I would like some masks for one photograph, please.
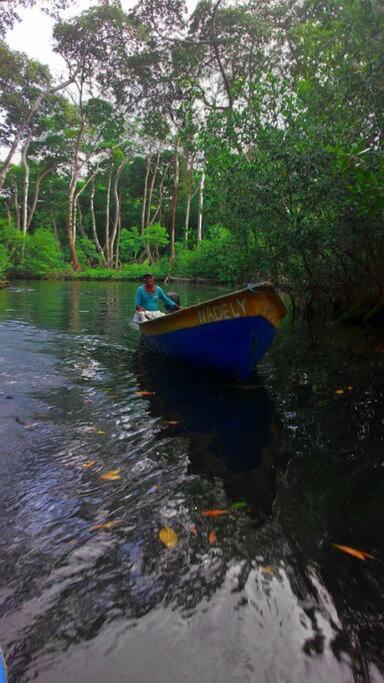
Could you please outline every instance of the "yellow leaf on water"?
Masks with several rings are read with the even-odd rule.
[[[96,464],[96,460],[90,460],[82,464],[82,467],[86,469],[90,469],[91,468]]]
[[[148,391],[142,390],[144,391],[139,391],[135,392],[135,395],[142,397],[148,397],[156,395],[154,394],[156,393],[152,391]]]
[[[341,551],[351,555],[354,557],[364,561],[368,558],[371,559],[375,559],[373,555],[364,551],[352,548],[348,546],[332,543],[333,547]]]
[[[340,388],[341,389],[336,389],[336,392],[334,392],[338,395],[340,395],[344,394],[344,389]]]
[[[264,574],[274,574],[274,572],[273,567],[269,566],[262,566],[260,569],[260,571]]]
[[[216,517],[228,514],[229,511],[225,509],[213,509],[211,510],[203,511],[202,514],[203,516],[210,517]]]
[[[175,420],[167,420],[165,421],[167,425],[171,426],[175,426],[179,424],[179,421]]]
[[[217,542],[217,538],[216,534],[214,530],[211,530],[210,535],[209,533],[209,538],[208,538],[210,545],[216,544]]]
[[[40,412],[41,413],[36,413],[35,417],[39,419],[45,420],[49,419],[49,417],[48,413],[44,413]]]
[[[352,391],[353,389],[353,385],[348,385],[347,389],[349,390],[347,391]]]
[[[121,478],[120,473],[119,475],[120,469],[115,469],[117,470],[111,470],[106,472],[100,476],[100,479],[104,481],[109,481],[120,480]]]
[[[91,427],[89,431],[91,431],[98,435],[105,435],[106,433],[106,432],[95,427]]]
[[[122,523],[122,521],[120,520],[111,520],[106,522],[95,525],[90,528],[90,531],[93,531],[110,529]]]
[[[168,548],[175,548],[178,543],[178,537],[174,530],[168,527],[163,527],[159,532],[159,538],[162,543]]]

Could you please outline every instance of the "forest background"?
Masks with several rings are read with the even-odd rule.
[[[200,0],[192,10],[181,0],[141,0],[127,12],[119,0],[99,0],[77,16],[65,18],[65,7],[78,4],[71,0],[1,0],[0,13],[0,278],[31,277],[136,278],[150,269],[158,278],[167,276],[233,284],[269,279],[291,298],[293,306],[311,315],[315,312],[370,319],[384,311],[384,167],[383,144],[384,94],[384,5],[378,0],[247,0]],[[37,4],[54,17],[53,48],[65,61],[66,73],[61,79],[54,78],[48,67],[9,47],[4,39],[7,29],[18,20],[18,11]]]

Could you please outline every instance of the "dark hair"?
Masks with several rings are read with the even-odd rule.
[[[143,275],[143,279],[147,278],[148,277],[152,277],[154,276],[150,273],[147,273]]]

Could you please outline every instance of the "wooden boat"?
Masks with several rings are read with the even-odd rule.
[[[176,359],[184,361],[196,367],[212,370],[229,377],[247,381],[257,364],[264,355],[272,342],[279,324],[286,313],[285,306],[270,283],[250,284],[244,289],[222,296],[140,324],[140,333],[147,348]]]

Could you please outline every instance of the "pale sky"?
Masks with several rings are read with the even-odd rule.
[[[54,53],[52,49],[53,40],[52,37],[52,31],[54,23],[52,19],[35,7],[35,8],[24,10],[20,10],[21,22],[16,24],[13,30],[7,32],[6,41],[11,48],[17,50],[25,52],[29,57],[34,58],[45,64],[49,65],[54,76],[58,77],[64,73],[64,63],[61,57]],[[89,7],[97,4],[97,0],[78,0],[62,15],[68,18],[80,13]],[[129,9],[135,4],[135,0],[122,0],[123,9]]]

